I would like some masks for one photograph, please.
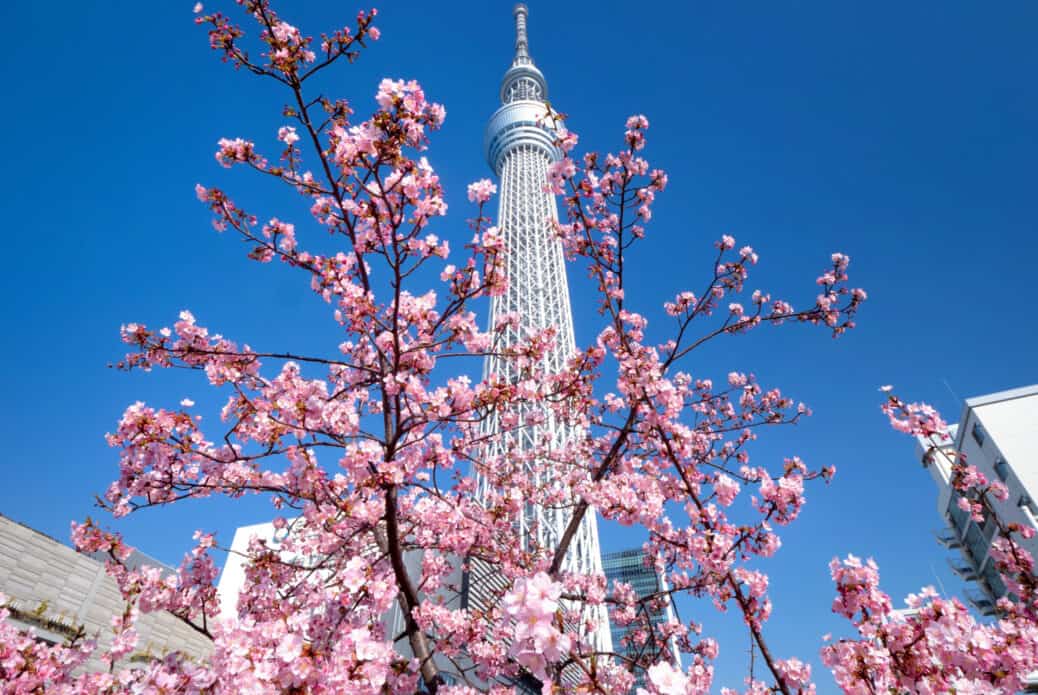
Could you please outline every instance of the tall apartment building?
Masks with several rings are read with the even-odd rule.
[[[53,644],[65,643],[78,633],[97,638],[102,651],[112,642],[111,619],[124,611],[125,604],[115,582],[107,575],[103,559],[81,553],[51,537],[0,515],[0,592],[6,596],[10,622],[20,629],[33,632],[37,639]],[[178,650],[195,658],[203,658],[211,652],[212,642],[168,612],[141,614],[137,627],[139,637],[137,651],[128,657],[128,663]],[[170,568],[136,551],[127,561],[128,566],[153,565],[172,572]],[[84,664],[87,671],[104,670],[108,667],[95,657]]]
[[[646,557],[641,549],[629,549],[604,555],[602,559],[603,569],[610,587],[617,581],[630,584],[639,597],[647,597],[666,589],[666,584],[662,577],[649,565],[645,563]],[[634,644],[625,644],[623,640],[629,632],[638,627],[638,622],[626,627],[610,622],[611,637],[614,648],[619,654],[634,658],[641,649]],[[653,625],[674,621],[675,617],[672,602],[668,600],[666,610],[650,613],[650,620]],[[673,638],[667,645],[673,664],[680,665],[680,654]],[[646,673],[644,669],[635,669],[635,688],[646,688]]]
[[[959,423],[950,428],[951,440],[940,447],[946,452],[960,452],[989,479],[1002,481],[1009,489],[1009,498],[1004,502],[993,500],[994,512],[1005,522],[1014,522],[1038,528],[1038,388],[1038,384],[967,399]],[[951,560],[952,567],[963,579],[975,583],[976,588],[966,591],[970,602],[983,614],[993,613],[995,600],[1006,593],[1006,588],[989,558],[989,550],[996,531],[995,522],[987,517],[983,523],[974,522],[957,504],[959,495],[950,485],[950,461],[939,451],[931,451],[929,442],[920,440],[917,445],[917,453],[938,486],[938,512],[945,518],[948,528],[937,535],[944,546],[961,551],[961,560]],[[1020,544],[1038,558],[1038,536]]]

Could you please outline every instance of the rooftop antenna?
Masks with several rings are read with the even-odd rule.
[[[955,392],[946,378],[942,376],[942,381],[945,386],[949,392],[955,400],[960,406],[964,404],[964,402]]]
[[[516,29],[515,57],[513,61],[513,65],[523,65],[532,63],[529,52],[526,21],[528,13],[528,7],[523,3],[517,3],[513,11],[515,17]]]
[[[936,571],[933,564],[929,562],[931,571],[940,589],[940,593],[943,597],[948,595],[942,581],[940,577]]]

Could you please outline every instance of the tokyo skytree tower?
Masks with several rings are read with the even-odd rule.
[[[502,81],[500,91],[501,105],[489,120],[484,141],[484,153],[491,168],[500,178],[500,203],[497,221],[505,240],[508,283],[507,292],[491,299],[490,326],[506,313],[518,316],[518,323],[499,337],[499,348],[514,345],[530,331],[555,328],[555,347],[545,356],[543,366],[547,373],[559,373],[576,349],[563,249],[551,223],[559,217],[554,194],[545,190],[549,166],[562,156],[555,144],[560,128],[549,117],[547,82],[529,55],[526,25],[528,10],[522,3],[514,8],[516,31],[515,56]],[[520,421],[525,422],[535,407],[543,409],[541,422],[502,435],[498,413],[490,413],[482,429],[493,439],[485,454],[490,459],[508,450],[531,450],[548,440],[553,450],[580,434],[542,406],[528,405],[519,407]],[[545,507],[529,503],[518,528],[521,545],[555,549],[572,515],[568,505]],[[570,545],[562,571],[599,575],[603,573],[595,512],[589,509]],[[517,380],[514,363],[490,355],[484,366],[486,376],[496,375],[506,382]],[[610,651],[612,646],[605,610],[594,616],[599,627],[592,639],[596,649]],[[563,474],[553,475],[553,468],[541,466],[542,471],[530,471],[540,489],[551,489]],[[481,477],[477,494],[485,495],[487,481]],[[471,585],[473,595],[481,593],[477,586]],[[484,579],[494,582],[484,571]]]

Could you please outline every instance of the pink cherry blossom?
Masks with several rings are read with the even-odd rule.
[[[488,179],[482,179],[473,183],[468,185],[468,198],[470,202],[486,203],[492,195],[497,192],[497,187]]]
[[[299,137],[294,126],[284,126],[278,129],[278,139],[287,145],[291,146],[299,141]]]
[[[668,662],[659,662],[648,669],[648,678],[654,692],[660,695],[686,695],[688,691],[688,677]],[[641,688],[640,692],[645,693]]]

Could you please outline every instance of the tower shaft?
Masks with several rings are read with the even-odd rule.
[[[505,240],[508,283],[507,291],[491,300],[490,322],[493,327],[503,315],[515,315],[519,320],[498,337],[500,349],[517,345],[532,332],[554,328],[555,344],[544,356],[541,366],[548,374],[560,373],[576,349],[563,249],[553,227],[558,215],[555,196],[546,189],[549,167],[562,156],[555,143],[561,132],[546,101],[548,83],[529,55],[526,28],[527,11],[524,5],[516,6],[516,55],[503,80],[500,92],[502,105],[489,120],[484,146],[489,165],[500,178],[499,212],[497,220]],[[482,427],[489,440],[485,458],[492,461],[537,450],[552,461],[550,454],[583,434],[561,420],[544,404],[526,403],[510,414],[523,424],[517,428],[503,428],[502,413],[492,411]],[[518,532],[524,550],[533,547],[554,551],[570,521],[577,500],[563,499],[556,504],[542,505],[533,500],[526,501]],[[603,575],[595,512],[589,509],[567,551],[562,570],[587,575]],[[540,492],[560,490],[562,477],[569,477],[571,469],[536,460],[526,462],[521,473]],[[520,378],[513,361],[493,356],[485,362],[485,374],[512,383]],[[608,622],[604,610],[594,616],[599,626],[591,640],[601,650],[612,649]],[[480,478],[479,495],[486,495],[487,480]]]

